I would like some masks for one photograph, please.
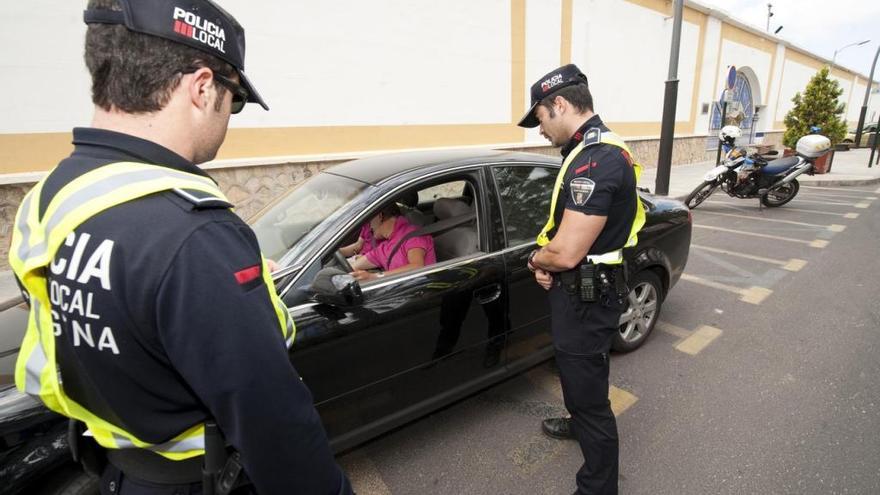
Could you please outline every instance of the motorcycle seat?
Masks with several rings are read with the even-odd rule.
[[[800,159],[796,156],[792,156],[790,157],[780,158],[768,162],[766,166],[761,171],[763,174],[774,175],[782,173],[799,163]]]

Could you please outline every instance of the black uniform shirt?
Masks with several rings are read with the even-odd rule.
[[[600,254],[622,248],[627,241],[634,218],[636,205],[636,179],[631,157],[624,151],[616,146],[601,143],[586,147],[574,159],[564,177],[554,214],[556,226],[560,225],[564,211],[568,209],[591,215],[607,216],[606,224],[587,254]],[[609,131],[598,115],[594,115],[583,124],[561,151],[565,159],[588,133],[590,129],[597,128],[601,131]]]
[[[309,392],[290,363],[278,319],[260,274],[261,252],[252,230],[223,204],[199,208],[172,191],[154,194],[110,208],[80,224],[56,253],[48,272],[59,365],[66,394],[89,409],[148,442],[161,443],[213,416],[230,444],[241,452],[245,468],[260,493],[335,493],[344,478],[327,446],[326,436]],[[162,146],[131,136],[104,130],[79,128],[74,130],[75,151],[47,177],[40,199],[40,215],[44,215],[52,197],[67,183],[86,172],[119,160],[150,163],[207,177],[197,166]]]

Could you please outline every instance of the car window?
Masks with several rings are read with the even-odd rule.
[[[534,242],[537,235],[547,220],[551,196],[558,169],[544,166],[518,166],[497,166],[492,168],[494,177],[499,193],[508,247]]]
[[[466,185],[467,187],[467,182],[462,180],[445,183],[423,189],[418,191],[419,204],[430,203],[439,198],[458,198],[464,196]]]
[[[265,256],[272,259],[280,258],[316,226],[335,213],[365,188],[365,184],[344,177],[328,174],[319,174],[306,181],[266,208],[249,220],[262,250]]]

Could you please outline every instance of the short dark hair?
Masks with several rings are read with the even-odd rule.
[[[230,78],[235,72],[231,65],[211,55],[179,43],[153,36],[129,31],[125,26],[118,24],[89,24],[86,32],[85,61],[92,78],[92,102],[106,111],[114,108],[129,113],[145,113],[158,111],[165,107],[184,72],[204,67]],[[87,9],[122,10],[116,0],[90,0]],[[214,108],[219,111],[226,89],[218,83],[217,88],[219,96]]]
[[[382,207],[382,209],[378,212],[385,218],[401,216],[402,213],[400,207],[396,203],[396,201]]]
[[[552,117],[555,113],[553,109],[553,103],[557,96],[564,98],[581,113],[588,111],[592,112],[594,110],[593,103],[593,99],[588,87],[586,84],[577,84],[565,87],[557,91],[541,100],[540,105],[548,109]]]

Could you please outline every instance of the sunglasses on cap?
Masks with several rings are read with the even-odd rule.
[[[249,98],[249,93],[243,86],[228,78],[219,74],[215,71],[212,71],[212,77],[217,83],[229,90],[232,94],[231,114],[237,114],[242,111]],[[195,72],[204,67],[190,67],[180,72],[183,74],[187,74]]]

